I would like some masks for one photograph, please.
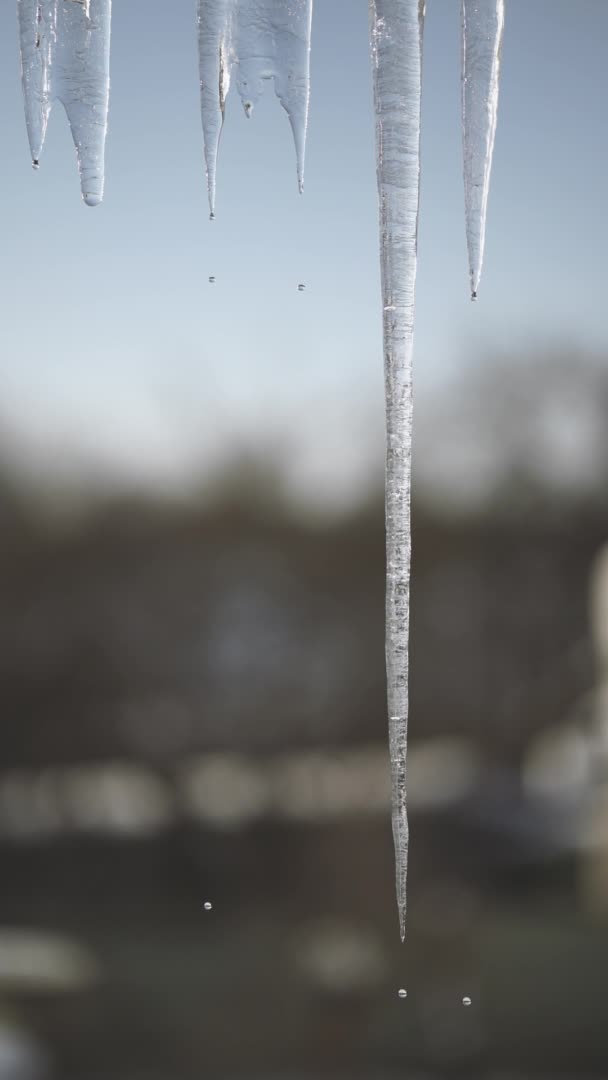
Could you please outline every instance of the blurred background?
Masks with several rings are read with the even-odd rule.
[[[411,835],[408,936],[399,944],[390,828],[384,678],[383,382],[372,117],[365,0],[317,0],[313,39],[313,87],[306,195],[298,198],[289,125],[270,92],[250,123],[231,100],[222,147],[217,221],[208,223],[198,111],[194,3],[132,0],[115,8],[106,202],[95,212],[82,207],[67,124],[56,107],[39,175],[28,167],[13,5],[0,10],[2,347],[0,373],[0,1080],[186,1080],[191,1077],[507,1077],[608,1075],[608,331],[605,315],[606,43],[608,8],[597,1],[545,0],[509,0],[485,275],[477,305],[468,303],[459,130],[459,5],[453,0],[428,3],[417,339],[409,786]]]

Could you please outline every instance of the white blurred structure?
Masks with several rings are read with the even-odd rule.
[[[600,549],[593,566],[590,579],[590,621],[596,661],[596,684],[593,707],[593,717],[595,764],[595,783],[583,840],[584,853],[581,865],[580,891],[583,908],[595,918],[604,918],[608,917],[608,543]]]

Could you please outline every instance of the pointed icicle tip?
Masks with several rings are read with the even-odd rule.
[[[477,299],[478,294],[476,289],[472,289],[471,294],[471,301],[476,301]]]

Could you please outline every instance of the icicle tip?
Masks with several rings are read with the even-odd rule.
[[[32,168],[35,170],[39,170],[40,166],[40,164],[39,159],[35,158],[32,161]]]

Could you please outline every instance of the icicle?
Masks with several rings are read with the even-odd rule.
[[[409,837],[406,801],[406,764],[408,713],[408,657],[410,557],[411,553],[410,516],[412,413],[412,363],[419,193],[419,160],[422,42],[425,0],[369,0],[371,45],[376,123],[376,146],[380,217],[380,237],[387,435],[386,484],[387,579],[386,612],[386,652],[390,758],[392,782],[392,820],[396,862],[396,882],[401,938],[405,936],[407,866]]]
[[[462,110],[464,165],[465,211],[471,292],[472,299],[476,299],[483,261],[488,194],[496,127],[499,90],[500,62],[504,22],[504,0],[462,0]]]
[[[18,0],[18,7],[23,83],[27,129],[34,167],[38,166],[52,104],[55,99],[61,100],[68,117],[78,158],[83,199],[90,206],[98,205],[102,200],[104,183],[104,160],[109,98],[109,64],[111,17],[111,0]]]
[[[236,84],[246,114],[249,118],[262,93],[264,80],[274,79],[275,91],[289,118],[295,143],[299,191],[303,189],[304,164],[310,85],[310,48],[312,0],[198,0],[198,22],[201,104],[210,212],[213,219],[215,207],[217,157],[232,69],[236,64]]]
[[[52,0],[18,0],[18,9],[23,89],[27,130],[33,165],[37,169],[44,141],[51,107],[51,85],[50,78],[51,56],[51,44],[55,37],[56,3]]]

